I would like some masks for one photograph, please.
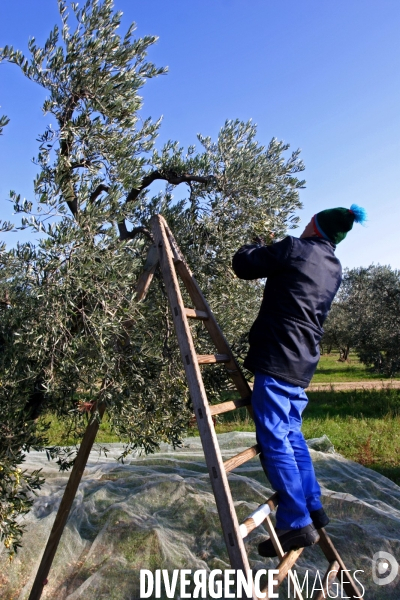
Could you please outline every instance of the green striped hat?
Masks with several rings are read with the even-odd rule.
[[[363,224],[367,219],[367,214],[364,208],[358,206],[354,204],[348,209],[339,207],[331,209],[324,210],[314,215],[312,219],[315,233],[319,236],[335,244],[340,243],[346,236],[348,231],[352,229],[354,222]]]

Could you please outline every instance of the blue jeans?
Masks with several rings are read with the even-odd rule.
[[[300,387],[256,371],[252,399],[252,404],[256,429],[257,441],[261,448],[261,463],[273,488],[279,495],[279,502],[276,517],[276,527],[280,529],[303,528],[312,522],[309,512],[323,507],[320,500],[321,491],[316,479],[309,451],[301,430],[302,420],[301,416],[308,402],[304,389]]]

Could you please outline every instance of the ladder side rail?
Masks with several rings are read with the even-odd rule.
[[[184,309],[183,302],[173,262],[172,252],[163,221],[159,215],[152,219],[151,223],[154,239],[158,247],[160,267],[165,283],[183,363],[195,412],[204,452],[228,553],[232,568],[242,570],[246,576],[250,568],[244,544],[240,533],[238,520],[231,495],[215,431],[213,425],[205,390],[198,363],[189,326]],[[253,587],[253,599],[257,598]]]
[[[344,563],[333,544],[330,538],[323,527],[322,529],[318,530],[320,535],[320,539],[318,543],[330,564],[336,561],[339,566],[337,577],[341,580],[341,572],[343,572],[343,588],[349,598],[361,598],[362,596],[361,592],[355,583]]]
[[[251,395],[251,389],[231,351],[230,347],[217,322],[213,313],[189,267],[183,257],[172,233],[163,218],[163,224],[167,233],[169,241],[176,257],[176,263],[175,267],[185,286],[192,300],[195,305],[196,309],[207,312],[209,317],[204,323],[219,353],[230,355],[230,360],[225,366],[235,385],[242,398],[247,397]]]
[[[145,263],[141,274],[139,277],[135,287],[136,297],[137,302],[143,301],[146,296],[152,280],[156,269],[158,265],[158,253],[155,244],[152,244],[149,248]]]
[[[331,584],[338,575],[339,571],[340,571],[340,567],[337,561],[333,561],[329,566],[324,576],[322,583],[322,588],[312,600],[325,600],[326,598],[325,592],[328,592],[329,588]]]

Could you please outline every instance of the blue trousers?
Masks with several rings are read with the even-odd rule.
[[[279,495],[279,502],[276,517],[276,527],[280,529],[303,528],[312,522],[309,512],[323,507],[320,500],[321,491],[317,481],[308,448],[301,430],[302,420],[301,416],[308,402],[304,389],[256,371],[252,399],[252,404],[256,430],[257,441],[261,448],[261,463],[273,488]]]

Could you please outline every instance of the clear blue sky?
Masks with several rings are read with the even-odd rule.
[[[155,34],[161,39],[150,51],[149,58],[158,65],[169,65],[169,74],[147,83],[143,90],[145,116],[165,116],[159,140],[176,139],[185,145],[195,142],[197,132],[215,137],[226,119],[252,119],[258,126],[258,140],[266,145],[273,136],[290,143],[292,149],[302,148],[307,188],[300,193],[304,208],[300,213],[303,226],[316,211],[335,206],[349,206],[354,202],[366,208],[369,215],[368,227],[357,226],[337,248],[337,254],[345,267],[367,266],[372,263],[388,264],[400,269],[400,0],[118,0],[114,6],[124,12],[123,29],[136,20],[138,35]],[[37,152],[36,136],[43,130],[46,119],[40,112],[45,92],[23,78],[17,67],[1,64],[0,69],[0,114],[6,114],[12,119],[0,140],[0,204],[2,216],[9,218],[10,209],[5,201],[11,188],[30,198],[35,167],[30,161]],[[9,44],[26,51],[28,37],[33,36],[42,44],[53,25],[59,22],[56,0],[0,0],[0,47]]]

